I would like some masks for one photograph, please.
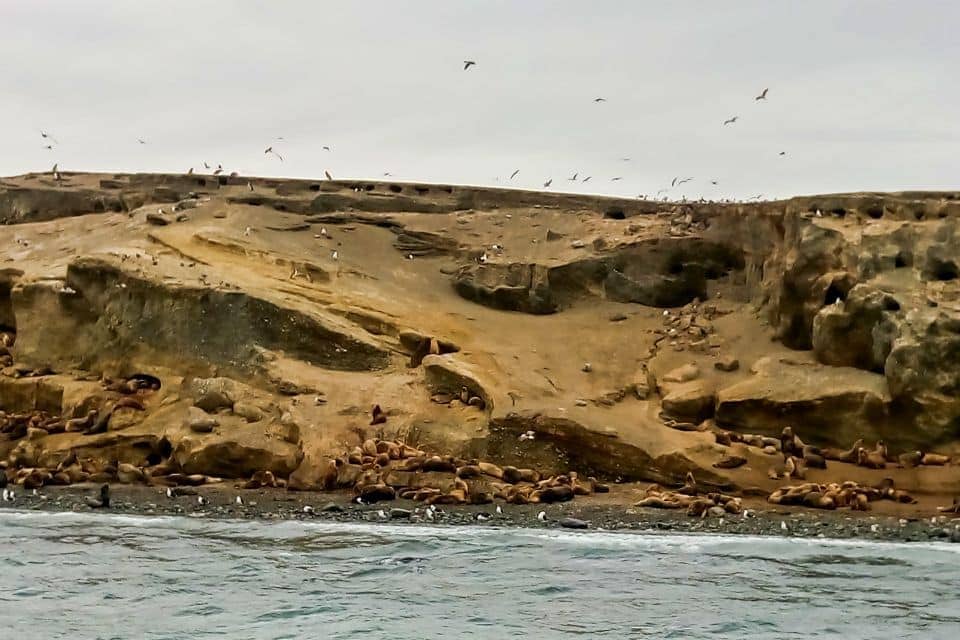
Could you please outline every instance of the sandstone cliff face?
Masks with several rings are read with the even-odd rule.
[[[132,385],[141,408],[111,411],[101,433],[37,433],[26,447],[25,427],[0,437],[0,455],[26,462],[53,461],[73,450],[140,465],[165,460],[184,473],[241,478],[263,469],[317,487],[331,458],[375,434],[435,450],[560,471],[573,467],[611,479],[677,481],[691,470],[718,487],[740,482],[729,471],[710,467],[718,453],[711,432],[676,428],[688,421],[772,436],[789,424],[813,444],[845,447],[857,438],[884,439],[892,449],[956,450],[960,439],[960,196],[950,193],[849,194],[759,203],[667,203],[436,185],[268,180],[204,176],[65,174],[60,184],[37,174],[5,180],[0,192],[0,332],[10,337],[1,349],[0,412],[42,412],[67,421],[121,402],[124,380],[157,380],[151,387]],[[671,382],[668,375],[682,365],[697,371],[693,378]],[[370,407],[382,406],[386,421],[370,425]],[[750,463],[760,469],[771,464],[761,455]]]

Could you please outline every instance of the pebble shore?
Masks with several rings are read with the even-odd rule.
[[[499,505],[503,513],[496,513],[497,505],[443,506],[428,516],[422,503],[402,500],[366,505],[351,503],[349,495],[341,493],[288,492],[280,490],[242,491],[219,486],[203,488],[200,492],[205,503],[201,504],[196,494],[167,498],[164,488],[121,485],[112,485],[110,512],[124,514],[258,520],[286,520],[412,524],[440,526],[473,526],[586,529],[596,531],[630,531],[764,535],[810,538],[829,538],[911,542],[938,541],[960,543],[960,517],[940,516],[908,519],[843,511],[821,511],[765,508],[747,509],[744,514],[724,517],[690,518],[682,512],[638,508],[624,505],[592,504],[587,500],[551,505]],[[0,503],[0,509],[91,512],[85,498],[95,496],[97,487],[92,486],[47,487],[37,493],[19,490],[14,502]],[[537,518],[542,510],[544,519]]]

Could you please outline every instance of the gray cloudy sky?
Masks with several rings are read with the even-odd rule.
[[[0,0],[0,59],[4,60],[0,106],[0,176],[48,169],[55,161],[68,170],[183,171],[207,162],[246,174],[306,177],[378,177],[387,171],[404,180],[503,185],[514,168],[520,171],[513,185],[536,188],[552,176],[553,189],[626,195],[652,194],[678,175],[696,178],[671,195],[722,197],[776,196],[845,190],[960,187],[960,4],[953,1],[716,1],[688,2],[493,0],[305,2],[85,1]],[[47,151],[38,130],[48,131],[61,143]],[[286,158],[284,163],[262,153],[271,144]],[[593,179],[585,184],[566,181],[575,172]],[[770,89],[766,103],[752,100],[766,86]],[[461,69],[465,58],[478,61],[468,72]],[[726,128],[720,123],[735,114],[741,119]]]

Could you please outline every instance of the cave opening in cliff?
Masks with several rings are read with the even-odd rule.
[[[907,252],[900,251],[902,252],[898,252],[894,259],[894,264],[895,268],[904,268],[910,266],[912,263],[912,256]]]
[[[623,209],[618,207],[614,207],[609,209],[605,212],[604,217],[608,219],[620,220],[624,220],[626,217],[625,213]]]
[[[824,301],[824,305],[831,305],[837,302],[842,302],[846,300],[846,294],[836,283],[832,283],[828,288],[825,294]]]
[[[932,274],[933,278],[939,281],[948,281],[957,279],[960,275],[960,269],[954,261],[944,260],[946,261],[939,261],[934,267]]]

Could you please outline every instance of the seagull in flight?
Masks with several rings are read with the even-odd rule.
[[[689,177],[678,181],[677,186],[681,185],[688,182],[692,181],[693,177]]]
[[[325,146],[322,147],[322,149],[329,152],[331,149],[330,147],[325,145]]]
[[[264,151],[264,154],[271,154],[275,156],[282,162],[283,162],[283,157],[278,153],[273,150],[272,146],[268,146]]]
[[[137,142],[142,145],[145,145],[146,143],[143,139],[139,138],[137,138]]]
[[[723,122],[723,125],[726,125],[734,123],[738,120],[738,116],[733,116]]]
[[[51,151],[53,150],[53,145],[44,145],[44,149]]]
[[[476,65],[476,62],[472,60],[464,60],[464,65],[463,70],[465,71],[469,69],[472,66]]]
[[[511,174],[509,179],[511,180],[519,173],[519,169],[517,169]]]
[[[709,182],[713,185],[718,185],[718,181],[716,180],[712,180]]]
[[[779,151],[779,156],[783,156],[787,155],[787,152],[785,151],[781,151],[780,153]]]
[[[550,187],[552,183],[552,178],[546,181],[543,186],[546,188]]]
[[[759,94],[756,98],[755,96],[755,101],[766,100],[767,95],[768,91],[768,88],[764,88],[760,95]]]
[[[608,101],[606,99],[601,97],[598,97],[593,100],[594,103],[600,103]]]
[[[40,134],[44,139],[48,139],[55,144],[59,144],[59,142],[51,135],[47,133],[42,130],[40,130]]]
[[[210,169],[211,167],[205,160],[203,163],[205,169]]]
[[[569,178],[567,179],[570,181],[576,181],[578,177],[578,172],[576,172]]]
[[[593,176],[587,176],[581,181],[584,183],[588,182],[592,177]]]
[[[611,181],[617,181],[622,180],[622,177],[615,177],[611,178]]]

